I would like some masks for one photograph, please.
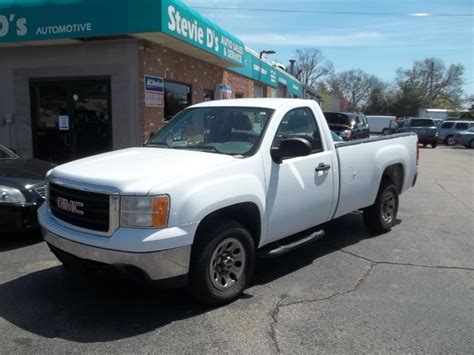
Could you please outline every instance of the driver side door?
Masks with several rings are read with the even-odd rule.
[[[268,228],[267,241],[272,242],[328,221],[333,207],[334,199],[334,173],[333,158],[334,152],[327,149],[321,138],[321,133],[313,112],[309,107],[302,107],[290,111],[283,117],[272,143],[272,147],[277,147],[283,139],[297,137],[308,139],[312,146],[312,151],[310,155],[284,159],[280,164],[271,160],[270,175],[268,179],[267,194]]]

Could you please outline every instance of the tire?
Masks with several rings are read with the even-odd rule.
[[[432,144],[431,142],[431,146],[433,149],[437,147],[437,142],[433,142]]]
[[[452,135],[450,135],[445,138],[444,143],[449,146],[454,146],[455,144],[454,136]]]
[[[195,240],[192,251],[189,275],[189,290],[198,302],[213,306],[227,304],[238,298],[243,292],[253,276],[256,254],[254,241],[248,230],[239,223],[231,220],[224,220],[202,230]]]
[[[380,185],[378,193],[374,204],[368,207],[363,210],[363,216],[364,222],[367,228],[372,234],[377,235],[389,232],[394,224],[398,210],[399,196],[397,187],[389,180],[383,179]]]
[[[469,141],[468,148],[474,149],[474,138],[473,140]]]
[[[389,134],[389,130],[385,128],[382,130],[382,135],[388,135]]]

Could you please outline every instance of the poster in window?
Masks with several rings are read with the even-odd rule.
[[[160,77],[145,75],[144,78],[145,103],[145,107],[164,107],[164,78]]]

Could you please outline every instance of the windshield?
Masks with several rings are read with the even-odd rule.
[[[0,146],[0,160],[7,159],[17,159],[18,157],[17,155],[5,147],[1,145]]]
[[[272,109],[251,107],[204,107],[185,110],[176,116],[152,138],[145,146],[176,149],[199,150],[214,153],[248,156],[253,154],[258,148],[264,130],[273,112]]]
[[[412,120],[411,121],[410,126],[415,127],[431,127],[435,125],[431,119],[414,119]]]

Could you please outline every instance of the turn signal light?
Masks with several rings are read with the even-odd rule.
[[[169,203],[169,197],[166,195],[162,195],[157,197],[153,197],[153,207],[152,222],[152,226],[157,228],[161,228],[166,226],[168,221]]]

